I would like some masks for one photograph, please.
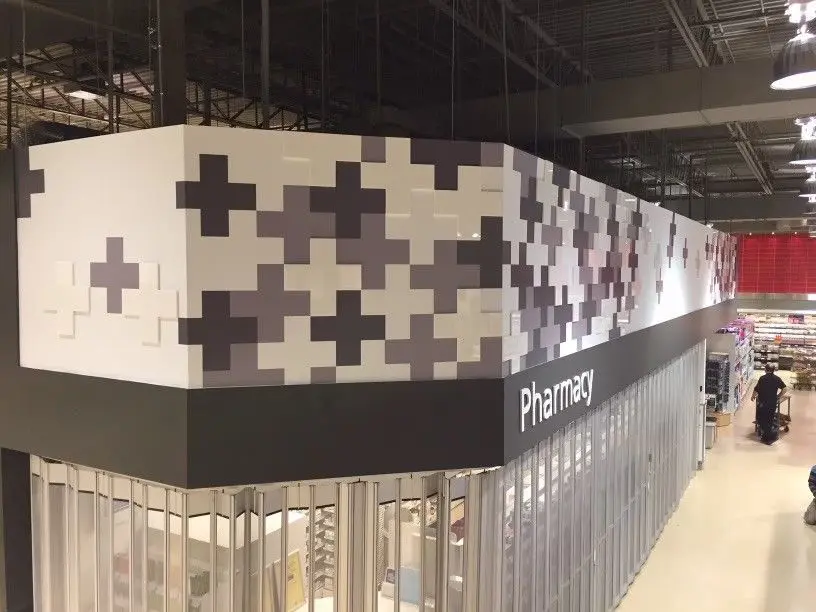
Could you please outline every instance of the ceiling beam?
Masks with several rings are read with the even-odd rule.
[[[505,47],[502,41],[492,36],[482,28],[473,20],[466,16],[460,10],[455,10],[449,0],[428,0],[431,5],[485,44],[503,56],[505,52]],[[532,76],[547,87],[555,88],[556,84],[533,65],[514,51],[507,48],[507,59],[512,63]]]
[[[700,198],[681,198],[667,200],[663,207],[701,222],[723,222],[765,220],[800,220],[807,217],[813,206],[808,204],[807,200],[794,194],[776,193],[770,196],[751,194],[741,196]]]
[[[770,195],[773,191],[771,178],[765,168],[759,153],[755,150],[742,125],[738,122],[726,122],[726,127],[733,138],[736,147],[749,169],[756,178],[763,193]],[[706,54],[695,34],[689,26],[687,19],[675,0],[663,0],[664,5],[691,54],[695,62],[701,68],[710,68],[710,63]],[[725,57],[717,46],[715,48],[725,62]],[[705,11],[704,7],[700,4],[700,10]],[[707,13],[702,16],[707,19]]]
[[[537,124],[539,140],[552,139],[555,134],[581,137],[723,125],[729,122],[746,122],[793,118],[811,114],[816,106],[816,89],[797,91],[772,91],[769,86],[773,61],[770,57],[744,62],[593,82],[586,86],[570,86],[557,91],[543,90],[539,92],[537,105],[535,91],[511,94],[509,102],[514,136],[520,142],[535,142]],[[506,137],[501,123],[490,119],[504,115],[504,96],[491,97],[461,102],[457,109],[457,133],[463,137],[502,142]],[[441,109],[434,107],[412,111],[418,120],[439,118]]]
[[[586,66],[582,65],[581,61],[574,57],[547,32],[536,21],[526,14],[511,0],[501,0],[510,14],[527,28],[540,40],[546,45],[547,49],[556,53],[564,60],[571,65],[581,74],[590,79],[592,75]]]

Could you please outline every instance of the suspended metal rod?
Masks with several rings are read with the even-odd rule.
[[[107,98],[108,107],[107,111],[108,119],[108,129],[109,133],[115,132],[114,101],[114,90],[113,73],[114,55],[113,46],[114,42],[112,29],[107,29],[107,57],[106,76]],[[113,26],[113,0],[107,0],[107,21],[109,25]]]
[[[13,28],[11,19],[9,19],[8,28],[8,54],[6,64],[6,144],[7,148],[12,148],[12,80],[13,46]]]
[[[504,46],[501,41],[496,39],[488,34],[481,26],[468,19],[461,14],[453,10],[449,2],[445,0],[429,0],[430,4],[449,18],[457,21],[460,27],[467,31],[485,44],[504,56]],[[540,71],[537,70],[524,59],[514,52],[508,50],[507,57],[508,60],[547,86],[553,88],[557,88],[555,82]]]
[[[583,75],[588,78],[593,78],[587,67],[586,58],[583,57],[579,60],[575,58],[547,32],[541,28],[538,22],[533,20],[527,15],[511,0],[500,0],[515,19],[519,21],[548,46],[549,49],[559,55],[566,61],[573,66]]]
[[[327,58],[328,49],[329,45],[327,44],[329,24],[328,17],[328,5],[327,0],[323,0],[321,7],[321,63],[320,67],[321,73],[321,124],[320,129],[325,131],[327,122],[328,96],[328,85],[327,81],[328,77]]]
[[[382,121],[382,62],[381,19],[381,11],[380,0],[376,0],[375,4],[376,20],[376,31],[375,35],[376,39],[376,108],[377,113],[376,118],[378,126]]]
[[[261,43],[261,67],[262,111],[262,129],[269,129],[270,125],[270,21],[270,7],[269,0],[261,0],[261,18],[262,22]]]

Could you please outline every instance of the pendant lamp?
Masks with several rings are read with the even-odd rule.
[[[791,159],[789,163],[795,166],[812,167],[816,167],[816,117],[810,117],[802,119],[797,119],[796,123],[800,128],[800,138],[794,146]]]
[[[812,175],[808,178],[802,191],[800,192],[799,197],[806,198],[810,200],[816,197],[816,174],[810,174]]]

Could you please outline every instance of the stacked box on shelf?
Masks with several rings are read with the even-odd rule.
[[[776,369],[778,369],[779,363],[779,346],[772,344],[755,344],[754,352],[755,360],[755,369],[763,370],[766,365],[770,364]]]
[[[710,400],[709,407],[721,412],[728,406],[730,395],[729,391],[730,387],[730,363],[728,355],[723,353],[709,353],[706,364],[705,387],[705,393]]]

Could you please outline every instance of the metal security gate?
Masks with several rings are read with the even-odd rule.
[[[487,470],[400,475],[266,485],[214,491],[183,491],[32,457],[32,519],[36,612],[175,612],[194,608],[202,612],[399,612],[405,604],[423,612],[606,612],[618,604],[637,574],[697,468],[699,447],[699,388],[703,375],[704,344],[700,344],[631,386],[504,467]]]

